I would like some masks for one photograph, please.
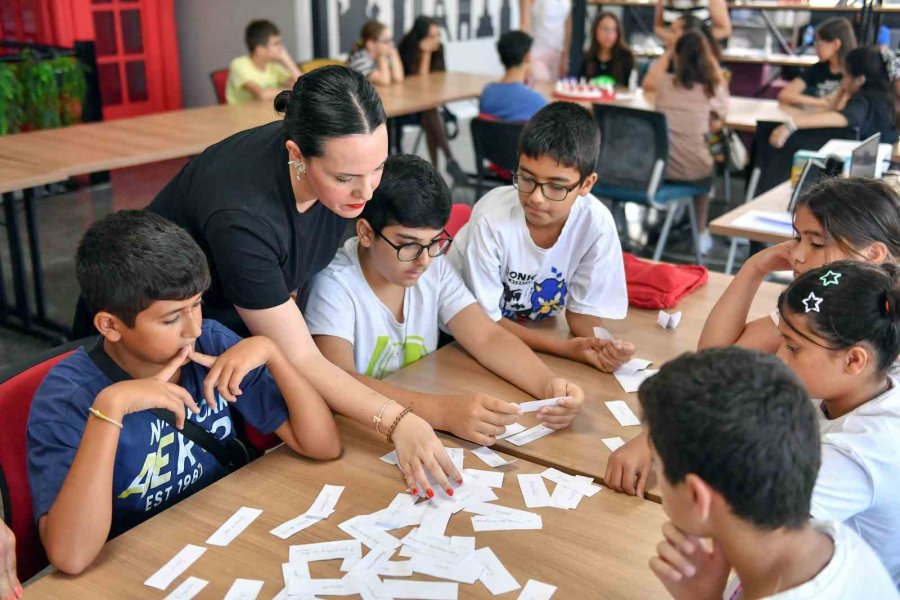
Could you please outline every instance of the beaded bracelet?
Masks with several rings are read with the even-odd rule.
[[[392,435],[402,418],[403,418],[408,414],[412,412],[412,408],[408,407],[401,411],[395,419],[388,431],[386,435],[388,444],[393,444]]]

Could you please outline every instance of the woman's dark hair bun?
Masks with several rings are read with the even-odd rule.
[[[274,102],[274,108],[277,113],[282,114],[286,113],[293,93],[292,90],[283,90],[275,97]]]

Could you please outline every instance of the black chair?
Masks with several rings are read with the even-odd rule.
[[[520,121],[502,121],[486,119],[482,117],[477,117],[471,121],[470,128],[474,147],[476,170],[475,199],[480,199],[485,182],[489,183],[491,187],[511,184],[511,180],[491,169],[488,163],[498,170],[507,172],[511,174],[516,168],[518,163],[518,140],[525,123]]]
[[[710,192],[711,181],[705,185],[690,183],[666,183],[664,177],[668,156],[668,129],[665,115],[657,112],[609,105],[595,105],[594,109],[601,132],[601,147],[597,170],[598,179],[591,192],[599,198],[604,198],[616,203],[635,203],[665,212],[666,216],[653,256],[654,261],[660,260],[676,214],[682,205],[688,209],[695,257],[698,264],[702,264],[693,200],[693,196]],[[614,210],[622,208],[614,205]]]

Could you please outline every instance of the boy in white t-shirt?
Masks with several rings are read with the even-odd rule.
[[[387,160],[382,181],[356,223],[358,237],[348,240],[329,266],[315,277],[304,314],[309,330],[324,356],[379,392],[405,406],[410,406],[433,426],[480,444],[491,445],[520,414],[517,405],[484,394],[440,395],[407,390],[381,380],[385,376],[424,357],[437,348],[439,329],[449,332],[483,366],[537,398],[572,397],[538,412],[541,423],[555,429],[567,427],[580,409],[584,398],[581,388],[555,375],[520,340],[488,319],[462,281],[443,256],[453,241],[444,229],[451,211],[450,191],[430,163],[411,155],[394,155]]]
[[[589,192],[596,180],[595,167],[600,148],[599,129],[590,112],[574,103],[556,102],[541,109],[527,122],[519,141],[519,164],[513,176],[513,186],[494,189],[476,203],[471,220],[459,233],[448,256],[490,318],[521,338],[531,349],[580,361],[607,372],[613,372],[633,355],[634,345],[621,340],[601,340],[594,336],[594,328],[602,326],[602,318],[624,319],[628,304],[621,247],[611,213]],[[575,337],[566,339],[526,327],[519,323],[550,318],[564,311],[567,324]]]
[[[717,599],[842,600],[852,598],[894,599],[899,596],[886,570],[873,550],[850,528],[836,521],[817,521],[810,518],[811,497],[822,457],[814,407],[800,381],[777,357],[736,347],[685,354],[663,366],[658,374],[644,382],[639,391],[644,420],[656,457],[655,463],[664,509],[671,520],[663,525],[663,539],[649,565],[675,599]]]

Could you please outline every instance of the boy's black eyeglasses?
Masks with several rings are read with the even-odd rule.
[[[513,186],[519,191],[526,194],[531,194],[540,185],[542,195],[546,198],[553,201],[564,201],[568,195],[582,184],[583,180],[570,187],[565,186],[557,183],[547,182],[539,182],[532,177],[521,175],[515,172],[512,176]]]
[[[437,257],[442,255],[449,251],[453,239],[451,235],[444,230],[439,237],[427,245],[411,242],[398,245],[394,244],[380,231],[376,233],[393,248],[397,251],[398,260],[405,262],[412,262],[419,258],[422,252],[427,250],[429,257]]]

